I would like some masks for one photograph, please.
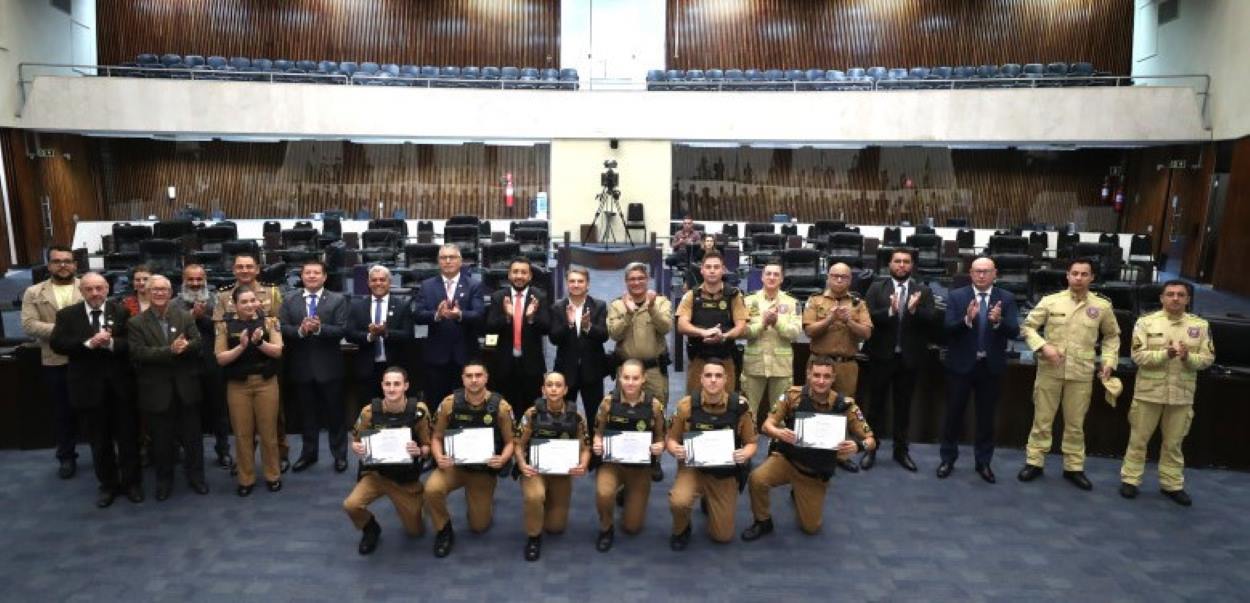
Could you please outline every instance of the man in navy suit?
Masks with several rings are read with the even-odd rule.
[[[1019,316],[1013,294],[993,287],[997,272],[993,260],[982,256],[972,263],[970,271],[972,285],[950,291],[944,322],[948,345],[945,362],[947,373],[947,408],[940,449],[941,461],[936,473],[939,478],[947,478],[952,471],[956,460],[964,410],[971,394],[976,393],[975,468],[980,477],[991,484],[997,481],[990,465],[994,447],[994,415],[1001,388],[1001,379],[1006,366],[1006,350],[1009,340],[1016,338],[1019,332]]]
[[[367,281],[370,294],[362,298],[353,300],[349,313],[347,340],[358,346],[353,365],[357,396],[356,403],[358,411],[374,399],[382,397],[381,382],[384,371],[393,365],[408,369],[408,350],[413,338],[413,321],[411,303],[407,296],[391,294],[391,273],[385,266],[375,265],[369,268]]]
[[[341,472],[347,469],[347,421],[342,397],[344,372],[340,343],[346,334],[349,305],[343,294],[325,290],[326,268],[324,262],[313,260],[304,264],[301,270],[302,289],[287,297],[281,305],[278,316],[285,346],[284,353],[300,404],[303,418],[303,444],[300,457],[292,467],[293,472],[301,472],[317,462],[319,454],[319,416],[326,427],[335,470]]]
[[[425,399],[433,408],[461,384],[460,375],[466,362],[477,354],[478,349],[477,332],[485,313],[480,284],[461,275],[462,257],[459,248],[452,243],[440,247],[438,259],[441,274],[423,281],[416,301],[415,324],[427,326],[427,334],[422,346],[421,358],[426,370]]]

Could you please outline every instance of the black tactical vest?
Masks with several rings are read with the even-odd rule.
[[[775,449],[795,465],[801,473],[827,481],[834,473],[837,462],[837,451],[801,447],[779,440],[775,440]],[[845,415],[848,405],[842,395],[838,394],[830,410],[819,410],[810,396],[808,388],[804,387],[801,392],[800,402],[794,413],[802,412],[817,414],[834,414]],[[791,414],[785,421],[786,428],[793,430],[795,426],[795,415]]]
[[[383,403],[381,399],[374,399],[371,404],[372,412],[370,429],[409,428],[412,432],[412,438],[414,442],[418,441],[416,427],[420,421],[426,419],[426,413],[418,407],[416,401],[412,398],[408,398],[404,409],[399,413],[387,413],[383,411]],[[414,458],[411,464],[393,464],[361,467],[365,470],[375,471],[381,475],[400,483],[410,483],[419,479],[423,466],[420,459]]]
[[[224,375],[227,379],[237,381],[244,381],[251,375],[258,374],[267,379],[277,374],[279,369],[279,361],[264,354],[257,344],[249,344],[236,360],[223,368]],[[259,327],[264,330],[263,341],[269,341],[270,333],[265,327],[265,319],[261,317],[247,321],[238,319],[233,313],[230,318],[224,322],[227,332],[227,346],[229,350],[240,344],[239,334],[245,329],[252,330]]]
[[[577,439],[578,430],[582,423],[582,419],[580,415],[566,404],[565,411],[559,414],[548,412],[546,399],[541,399],[534,404],[535,412],[531,426],[531,440],[536,439]],[[528,450],[524,450],[528,462]]]
[[[644,394],[642,403],[632,406],[625,403],[619,393],[612,393],[611,404],[605,427],[607,433],[617,432],[636,431],[641,432],[654,430],[653,398],[649,394]]]
[[[486,427],[493,429],[496,455],[500,454],[504,447],[502,432],[499,427],[498,416],[500,397],[497,393],[491,392],[485,403],[475,408],[468,403],[463,389],[456,389],[453,393],[453,405],[452,412],[447,425],[447,429],[457,429]],[[489,468],[486,464],[480,465],[463,465],[468,470],[489,472],[497,474],[502,470]]]
[[[701,404],[701,394],[697,392],[691,395],[691,414],[687,420],[686,427],[686,432],[697,432],[727,429],[734,430],[735,449],[743,447],[740,436],[737,432],[737,427],[743,413],[748,410],[747,404],[738,396],[737,392],[731,392],[728,396],[726,411],[720,414],[713,414],[706,411]],[[703,473],[720,478],[734,477],[739,469],[732,467],[721,467],[699,468]]]
[[[720,299],[708,299],[703,297],[703,290],[701,286],[693,290],[691,324],[700,328],[712,328],[719,324],[724,332],[733,328],[734,322],[732,312],[733,303],[740,294],[738,289],[725,285]],[[725,340],[716,344],[704,344],[701,338],[687,338],[687,351],[690,358],[731,358],[736,343],[732,340]]]

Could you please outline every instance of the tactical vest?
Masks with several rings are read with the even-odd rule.
[[[500,397],[497,393],[491,392],[485,403],[475,408],[468,403],[463,389],[456,389],[453,393],[453,406],[447,427],[449,429],[479,428],[484,427],[491,428],[494,434],[495,454],[499,454],[503,451],[504,445],[502,433],[499,427],[498,416]],[[483,463],[482,465],[462,465],[467,470],[487,472],[498,474],[502,469],[493,469]]]
[[[723,332],[733,328],[734,323],[732,311],[733,304],[740,293],[738,289],[725,285],[720,299],[704,299],[702,286],[693,290],[690,323],[698,328],[712,328],[719,324]],[[725,340],[716,344],[704,344],[701,338],[692,337],[687,339],[687,352],[690,358],[731,358],[736,344],[731,340]]]
[[[611,404],[605,427],[605,432],[654,431],[653,397],[645,393],[642,402],[632,406],[625,403],[619,393],[612,393]]]
[[[426,413],[418,407],[414,399],[408,397],[404,409],[399,413],[387,413],[383,411],[383,403],[381,399],[374,399],[371,404],[372,412],[370,429],[409,428],[412,432],[412,441],[417,441],[416,427],[419,421],[426,419]],[[423,465],[420,459],[414,458],[411,464],[392,464],[364,467],[362,469],[373,471],[398,483],[409,483],[419,480]]]
[[[743,402],[736,392],[731,392],[728,397],[726,411],[720,414],[713,414],[708,412],[701,406],[701,394],[697,392],[691,395],[691,413],[686,423],[686,432],[698,432],[728,429],[734,431],[734,443],[735,449],[742,447],[742,442],[737,430],[742,414],[748,410],[747,404]],[[734,477],[738,471],[737,467],[722,467],[698,468],[701,472],[715,477],[722,478]]]
[[[251,375],[258,374],[267,379],[276,375],[279,369],[279,360],[265,355],[259,348],[258,344],[252,343],[247,346],[236,360],[223,368],[224,375],[227,379],[235,381],[244,381]],[[227,332],[227,348],[232,349],[240,344],[239,334],[245,329],[251,330],[259,327],[264,330],[264,336],[262,341],[268,341],[270,335],[269,330],[265,328],[265,321],[262,316],[250,321],[239,320],[233,313],[230,318],[224,322]]]
[[[577,438],[579,428],[582,424],[581,416],[574,410],[566,405],[565,411],[557,415],[547,410],[547,401],[543,399],[536,402],[534,406],[535,412],[531,426],[531,439],[573,439]],[[528,448],[524,452],[528,461]]]
[[[800,473],[827,481],[834,473],[837,462],[837,451],[801,447],[779,440],[774,440],[776,450],[792,463]],[[830,410],[819,410],[810,396],[808,388],[804,387],[801,392],[800,403],[794,411],[817,414],[845,414],[848,406],[843,396],[838,394]],[[795,415],[793,414],[785,420],[785,427],[793,431],[796,423]]]

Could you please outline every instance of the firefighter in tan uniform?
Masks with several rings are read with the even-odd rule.
[[[1068,289],[1045,297],[1031,310],[1021,327],[1021,333],[1037,357],[1037,372],[1034,387],[1034,417],[1026,448],[1026,463],[1017,476],[1020,481],[1031,481],[1042,475],[1046,453],[1051,449],[1054,418],[1059,408],[1063,409],[1064,429],[1062,444],[1064,477],[1082,490],[1093,489],[1084,472],[1085,446],[1083,422],[1090,403],[1094,376],[1104,381],[1109,378],[1118,360],[1120,332],[1110,300],[1088,290],[1093,277],[1093,263],[1086,259],[1076,259],[1070,263],[1067,273]],[[1101,358],[1096,358],[1094,352],[1101,336]]]
[[[568,390],[564,375],[558,372],[550,372],[545,375],[542,389],[544,398],[526,411],[520,419],[515,440],[514,453],[521,483],[524,527],[528,538],[524,554],[526,561],[536,561],[540,558],[543,533],[562,534],[567,527],[573,477],[585,476],[591,459],[586,421],[565,399]],[[530,444],[532,439],[576,439],[579,443],[579,464],[566,474],[541,474],[530,462]]]
[[[800,529],[807,534],[816,534],[821,527],[826,492],[838,458],[850,458],[856,451],[875,449],[876,443],[871,430],[854,400],[833,390],[835,361],[827,356],[814,356],[809,359],[805,387],[792,387],[776,402],[764,423],[763,432],[772,439],[774,447],[763,464],[751,473],[748,486],[754,523],[741,534],[743,541],[753,541],[773,531],[770,507],[770,489],[788,484],[792,485],[796,513]],[[795,429],[795,413],[839,414],[845,416],[848,433],[853,433],[863,443],[847,438],[834,450],[799,447]]]
[[[1184,491],[1182,441],[1187,434],[1194,414],[1193,407],[1197,373],[1214,362],[1214,348],[1207,321],[1185,311],[1190,299],[1188,286],[1182,281],[1168,281],[1160,297],[1164,309],[1138,319],[1132,335],[1132,357],[1138,368],[1133,400],[1128,415],[1131,431],[1121,471],[1121,496],[1135,498],[1142,480],[1147,444],[1158,426],[1162,432],[1159,465],[1159,480],[1162,493],[1178,504],[1189,507],[1193,499]]]
[[[749,342],[744,351],[742,391],[758,424],[767,413],[771,402],[779,399],[792,385],[794,372],[792,342],[801,333],[802,325],[796,299],[779,289],[784,277],[781,265],[770,263],[764,267],[762,275],[763,288],[745,298],[748,317],[746,336]]]

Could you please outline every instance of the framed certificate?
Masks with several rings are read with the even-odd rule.
[[[495,454],[494,429],[487,427],[479,427],[453,430],[446,431],[444,435],[444,454],[452,458],[457,465],[479,465],[486,464]]]
[[[650,447],[652,443],[653,436],[651,431],[634,431],[630,432],[605,432],[603,440],[604,453],[603,462],[637,465],[649,465],[651,461]]]
[[[530,441],[529,452],[529,464],[541,474],[566,475],[574,468],[580,465],[581,442],[577,439],[535,439]]]
[[[845,415],[818,413],[796,412],[795,419],[795,433],[797,437],[797,446],[802,447],[829,450],[835,450],[841,442],[846,439],[846,426],[847,420]]]
[[[733,458],[733,453],[735,449],[735,434],[733,429],[719,429],[710,431],[692,432],[684,433],[684,446],[686,450],[686,466],[695,467],[719,467],[732,466],[736,464]]]

